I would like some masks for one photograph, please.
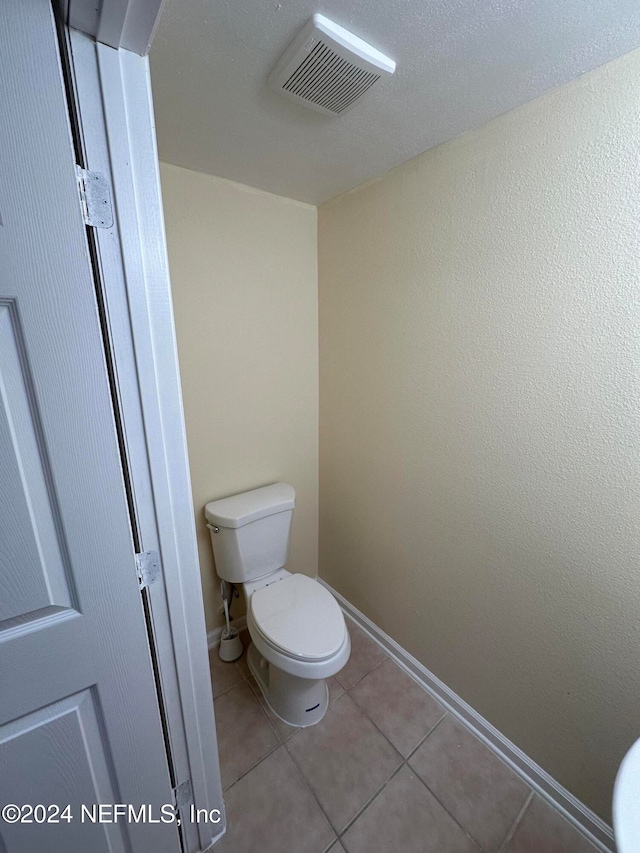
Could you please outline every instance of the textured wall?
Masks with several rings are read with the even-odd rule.
[[[291,483],[298,492],[293,525],[289,569],[314,576],[317,572],[318,470],[317,223],[316,208],[174,166],[160,164],[180,367],[205,607],[208,631],[220,624],[218,586],[203,508],[210,500],[280,480]]]
[[[326,203],[319,211],[321,461],[320,574],[580,798],[607,819],[616,764],[640,731],[640,171],[640,52],[635,52],[496,120],[473,133],[419,156],[378,180]]]

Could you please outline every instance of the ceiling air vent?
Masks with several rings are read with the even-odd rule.
[[[269,77],[269,84],[284,95],[310,108],[330,115],[340,115],[352,107],[359,98],[383,76],[394,74],[396,63],[364,41],[320,14],[314,14],[288,48]]]

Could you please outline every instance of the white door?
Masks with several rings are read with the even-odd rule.
[[[29,822],[0,820],[1,853],[175,853],[180,849],[176,824],[157,823],[162,805],[173,801],[141,599],[136,573],[128,510],[87,241],[76,188],[73,149],[53,17],[48,0],[2,0],[0,8],[0,805],[15,804]],[[98,803],[146,806],[143,822],[92,823],[80,809]],[[50,808],[45,817],[58,823],[41,823],[43,811],[29,813],[26,806],[69,807],[62,815]]]

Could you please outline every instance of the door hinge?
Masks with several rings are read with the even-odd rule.
[[[81,206],[84,222],[89,226],[101,228],[110,228],[113,224],[113,213],[109,181],[102,173],[89,171],[76,165],[76,172]]]
[[[187,779],[174,788],[173,787],[174,804],[177,810],[193,802],[193,797],[190,779]]]
[[[160,574],[160,567],[159,556],[156,551],[148,550],[135,555],[136,567],[141,589],[147,587],[155,582]]]

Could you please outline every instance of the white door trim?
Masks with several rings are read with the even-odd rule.
[[[78,117],[83,141],[86,169],[101,172],[110,179],[114,208],[114,226],[95,233],[138,527],[143,548],[159,551],[162,577],[149,588],[160,679],[177,783],[190,778],[195,808],[220,809],[222,819],[217,825],[202,823],[187,826],[188,853],[209,848],[224,832],[225,826],[201,587],[164,228],[148,60],[126,50],[110,48],[77,31],[68,31]]]
[[[320,577],[316,579],[335,596],[346,616],[354,622],[418,683],[519,775],[527,784],[556,809],[603,853],[616,853],[612,828],[567,790],[459,696]]]
[[[123,48],[140,55],[147,55],[153,38],[164,0],[103,0],[99,3],[94,0],[55,0],[69,26],[87,34],[97,41],[115,48]]]

